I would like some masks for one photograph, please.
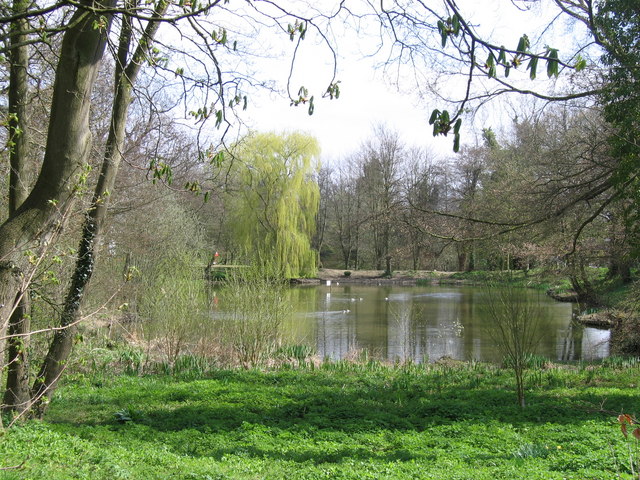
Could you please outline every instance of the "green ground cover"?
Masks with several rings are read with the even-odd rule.
[[[640,412],[639,363],[613,359],[601,365],[548,366],[531,373],[526,409],[517,408],[510,371],[482,364],[459,366],[384,366],[374,363],[365,365],[344,363],[271,370],[211,370],[202,379],[191,376],[115,376],[92,374],[71,374],[54,399],[44,421],[28,421],[5,431],[0,439],[0,468],[23,464],[21,469],[0,471],[0,479],[453,479],[596,479],[631,478],[630,457],[637,458],[637,446],[631,435],[626,441],[616,423],[616,414]]]
[[[466,283],[479,285],[492,284],[509,283],[516,286],[545,290],[552,289],[558,292],[566,291],[571,289],[571,285],[566,276],[559,273],[552,272],[547,269],[534,269],[527,271],[518,270],[504,271],[498,271],[476,270],[468,272],[456,272],[447,277],[441,279],[441,283],[446,283],[449,281],[461,281]]]

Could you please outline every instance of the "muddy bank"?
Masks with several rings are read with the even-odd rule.
[[[580,324],[591,327],[604,328],[613,328],[618,326],[622,323],[624,316],[622,313],[614,310],[604,310],[598,312],[580,315],[575,318]]]
[[[557,292],[552,289],[546,291],[547,295],[556,300],[562,302],[568,302],[577,303],[579,299],[578,295],[575,291]]]
[[[307,284],[311,285],[318,284],[323,284],[327,281],[331,281],[334,284],[338,283],[347,284],[384,285],[415,285],[416,282],[437,284],[443,279],[450,277],[455,272],[423,271],[394,271],[391,276],[385,276],[383,270],[354,270],[354,271],[335,269],[322,269],[318,271],[317,278],[307,279],[296,279],[291,282],[294,284]]]

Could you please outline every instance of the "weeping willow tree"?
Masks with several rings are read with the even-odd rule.
[[[229,195],[230,210],[229,227],[235,240],[235,247],[247,254],[249,260],[287,278],[311,276],[316,272],[317,254],[312,250],[310,240],[314,232],[319,203],[319,190],[315,177],[319,167],[319,147],[315,138],[301,133],[276,134],[272,133],[254,133],[246,137],[234,147],[234,175],[237,187]]]

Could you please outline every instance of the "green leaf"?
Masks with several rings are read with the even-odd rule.
[[[313,115],[315,109],[314,102],[314,98],[312,95],[309,100],[308,115]]]
[[[492,78],[496,76],[496,60],[494,55],[491,51],[488,58],[487,57],[486,66],[488,69],[488,75],[491,79]]]
[[[441,42],[442,48],[445,48],[448,36],[448,30],[446,25],[443,21],[439,20],[437,25],[441,36]]]
[[[458,134],[462,123],[462,119],[460,118],[459,117],[454,126],[454,134]]]
[[[511,68],[511,67],[507,65],[505,68],[505,72],[504,73],[505,77],[509,77],[510,72]]]
[[[213,155],[213,156],[210,162],[210,164],[220,167],[223,164],[225,155],[224,151],[220,151]]]
[[[517,52],[522,53],[526,53],[528,50],[530,46],[530,42],[528,37],[525,33],[519,40],[518,46],[517,48]]]
[[[498,58],[498,63],[501,64],[505,64],[506,62],[506,54],[504,46],[501,46]]]
[[[490,52],[488,57],[486,61],[486,65],[489,66],[495,65],[495,57],[493,53],[494,52]]]
[[[579,55],[578,56],[576,59],[576,63],[574,67],[577,72],[584,70],[586,68],[587,64],[586,60]]]
[[[549,78],[552,76],[558,77],[559,71],[558,49],[548,48],[547,55],[548,59],[547,60],[547,74]]]
[[[452,27],[454,35],[458,35],[461,27],[460,18],[458,14],[454,14],[452,18]]]
[[[432,125],[436,121],[440,114],[440,112],[438,109],[434,109],[432,113],[429,120],[429,124]]]
[[[455,153],[459,152],[460,146],[460,134],[458,133],[457,132],[454,136],[454,140],[453,149]]]
[[[538,61],[538,57],[532,56],[526,69],[530,70],[530,79],[533,80],[536,78],[536,74]]]

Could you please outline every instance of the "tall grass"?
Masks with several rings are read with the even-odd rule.
[[[280,348],[283,342],[283,324],[290,314],[292,309],[286,295],[287,283],[280,277],[271,273],[267,268],[251,267],[229,275],[225,286],[220,293],[218,303],[225,313],[216,318],[216,328],[220,340],[230,348],[236,362],[246,367],[253,367],[265,362],[269,358]]]
[[[183,353],[194,354],[201,338],[210,336],[212,328],[211,321],[208,315],[208,305],[204,279],[200,261],[192,255],[184,253],[176,253],[164,257],[141,271],[141,295],[138,301],[138,312],[139,318],[135,330],[138,337],[142,339],[149,353],[159,353],[162,359],[173,365]]]

